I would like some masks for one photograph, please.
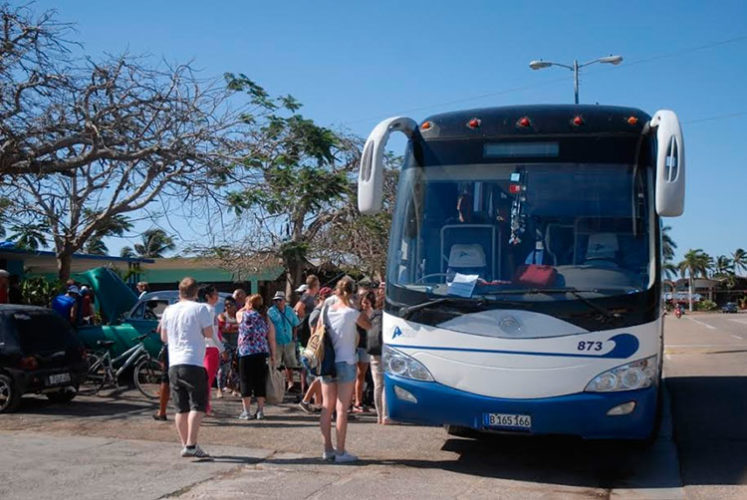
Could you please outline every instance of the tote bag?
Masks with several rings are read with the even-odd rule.
[[[326,329],[326,315],[327,307],[324,307],[322,311],[321,316],[304,349],[301,356],[301,361],[305,368],[310,371],[313,375],[320,376],[321,367],[324,361],[325,353],[325,341],[327,336]]]
[[[283,402],[285,391],[285,375],[283,371],[276,369],[278,368],[271,363],[267,367],[268,372],[266,379],[266,399],[268,404],[279,404]]]

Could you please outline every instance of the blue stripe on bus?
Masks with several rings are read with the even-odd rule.
[[[624,359],[628,358],[637,352],[639,345],[638,339],[633,335],[623,333],[614,336],[607,340],[615,342],[615,347],[608,353],[600,355],[581,353],[534,352],[530,351],[519,351],[487,349],[452,347],[429,346],[394,344],[387,344],[390,346],[396,348],[442,351],[471,352],[502,354],[509,354],[539,356],[568,357],[599,358],[605,358]]]

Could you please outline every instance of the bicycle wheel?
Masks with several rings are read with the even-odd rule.
[[[136,363],[133,373],[134,381],[135,385],[139,391],[149,399],[158,399],[161,381],[162,370],[160,364],[155,360],[149,357],[144,357]]]
[[[98,355],[93,353],[89,353],[86,358],[88,366],[87,374],[84,383],[89,385],[93,385],[99,387],[105,379],[105,369],[102,358]]]

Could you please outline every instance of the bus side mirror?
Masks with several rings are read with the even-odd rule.
[[[417,128],[417,122],[407,117],[393,117],[380,122],[371,133],[366,141],[361,159],[358,182],[358,209],[363,214],[375,214],[381,209],[383,194],[384,162],[385,148],[391,131],[399,131],[410,137]]]
[[[683,137],[679,121],[675,113],[669,110],[658,110],[651,121],[650,126],[657,129],[656,184],[656,191],[655,200],[657,213],[661,216],[681,216],[684,210],[685,182],[685,166]]]

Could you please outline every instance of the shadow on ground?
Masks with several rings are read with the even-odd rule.
[[[747,484],[747,377],[699,377],[674,377],[666,379],[672,402],[672,411],[674,422],[674,436],[679,455],[684,485],[728,485]]]

